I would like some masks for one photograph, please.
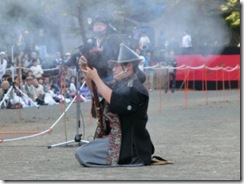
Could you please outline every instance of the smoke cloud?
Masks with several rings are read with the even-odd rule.
[[[103,9],[111,14],[114,20],[119,20],[118,12],[129,9],[131,13],[124,16],[132,21],[134,26],[149,25],[154,29],[153,40],[157,46],[160,42],[162,36],[167,39],[173,36],[180,42],[183,30],[188,30],[192,37],[193,41],[193,46],[197,47],[202,45],[211,46],[218,46],[223,47],[229,44],[230,40],[230,34],[222,17],[218,14],[207,14],[209,7],[217,9],[221,1],[209,1],[210,6],[206,7],[206,3],[201,0],[155,0],[151,1],[141,0],[133,0],[113,1],[109,0],[99,1],[83,1],[51,0],[2,0],[0,8],[0,49],[6,50],[16,41],[18,33],[28,29],[33,39],[38,32],[42,27],[49,38],[50,52],[57,50],[69,51],[82,43],[77,16],[77,10],[78,4],[82,3],[85,8],[83,13],[85,22],[97,9]]]

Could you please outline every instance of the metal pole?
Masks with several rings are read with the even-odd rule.
[[[80,124],[80,103],[78,100],[76,103],[76,119],[77,123],[75,141],[80,142],[81,138],[81,135],[79,134]],[[78,67],[77,68],[77,77],[76,94],[77,98],[75,99],[79,99],[78,98],[80,87],[80,73]]]

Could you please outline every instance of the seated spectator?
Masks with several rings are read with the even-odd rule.
[[[41,65],[37,63],[39,62],[35,59],[33,60],[32,61],[32,67],[31,65],[30,69],[33,73],[34,77],[38,79],[42,77],[43,73],[44,73]]]
[[[20,90],[21,88],[21,81],[19,76],[15,76],[14,79],[14,85],[15,87],[13,89],[13,93],[11,93],[11,104],[12,104],[14,108],[19,108],[26,107],[26,105],[23,99],[23,95]]]
[[[5,74],[2,76],[2,80],[1,81],[5,81],[6,79],[9,83],[10,85],[12,83],[12,79],[11,75],[7,74]],[[0,82],[0,83],[1,83],[2,82]]]
[[[43,85],[42,83],[44,90],[45,93],[49,93],[51,89],[51,87],[50,78],[48,76],[44,76],[46,77],[43,77]]]
[[[90,90],[86,84],[83,85],[85,86],[81,86],[79,91],[79,95],[80,94],[78,99],[77,100],[77,101],[84,102],[90,101],[92,95]],[[82,79],[82,82],[84,82],[84,79]]]
[[[7,95],[8,91],[10,87],[10,85],[8,81],[7,80],[3,80],[5,81],[2,81],[0,91],[0,102],[1,108],[7,108],[9,106],[10,100],[10,94]]]
[[[57,104],[56,100],[53,98],[56,96],[52,90],[51,89],[51,85],[50,78],[48,76],[44,76],[46,77],[43,77],[43,82],[40,83],[39,81],[39,84],[42,84],[45,95],[44,101],[49,105],[52,105]]]
[[[33,79],[35,79],[31,76],[27,76],[25,80],[25,82],[22,86],[21,89],[24,94],[25,94],[27,95],[23,97],[24,100],[26,105],[31,106],[36,105],[36,100],[37,96],[36,91],[34,88],[35,88],[33,85]]]
[[[25,77],[31,76],[34,77],[33,72],[33,71],[29,69],[27,72]]]
[[[36,101],[38,105],[47,105],[44,100],[45,96],[45,93],[42,85],[40,84],[39,83],[37,79],[35,77],[33,80],[34,91],[35,90],[36,97],[35,101]]]
[[[76,87],[76,78],[77,77],[73,76],[70,78],[69,91],[71,98],[74,98],[76,94],[76,90],[77,92]]]
[[[38,83],[43,86],[43,81],[44,83],[43,77],[42,77],[38,79]]]

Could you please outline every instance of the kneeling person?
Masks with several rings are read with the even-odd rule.
[[[99,76],[95,68],[92,69],[88,67],[81,67],[85,77],[86,82],[88,85],[92,81],[94,82],[100,95],[103,97],[105,105],[104,106],[104,116],[102,124],[103,126],[98,125],[96,131],[94,140],[78,148],[75,154],[75,156],[81,165],[90,167],[123,166],[134,166],[151,165],[152,154],[154,153],[154,146],[151,140],[150,135],[146,127],[148,120],[148,116],[147,114],[149,99],[148,91],[138,79],[136,73],[141,58],[133,51],[125,45],[121,43],[118,59],[116,60],[109,61],[109,63],[112,67],[114,81],[110,84],[105,84]],[[84,56],[83,59],[86,63],[86,59]]]

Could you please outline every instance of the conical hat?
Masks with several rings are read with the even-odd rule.
[[[137,62],[142,61],[142,58],[135,52],[123,43],[122,44],[121,42],[120,47],[118,58],[117,60],[108,60],[109,64],[117,63],[119,64],[131,62]]]

